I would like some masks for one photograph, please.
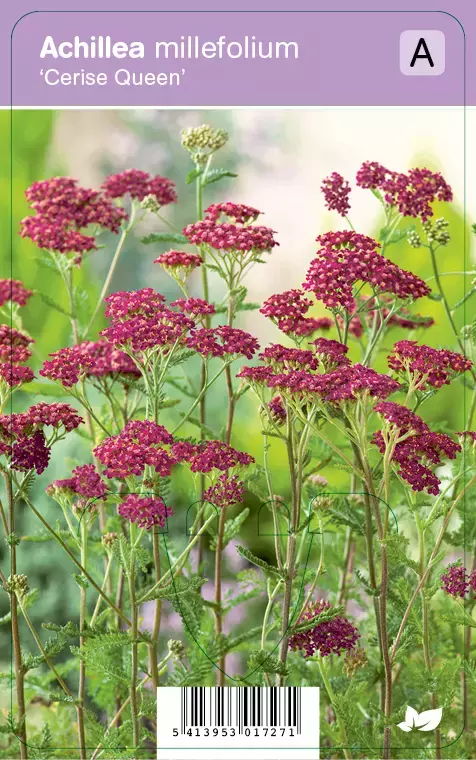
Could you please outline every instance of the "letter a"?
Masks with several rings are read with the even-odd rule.
[[[429,63],[432,68],[434,67],[434,63],[427,45],[424,38],[420,38],[412,59],[410,65],[412,69],[415,65],[417,59],[427,59]],[[419,53],[421,48],[425,51],[424,54]]]

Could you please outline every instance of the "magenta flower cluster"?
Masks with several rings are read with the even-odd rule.
[[[106,178],[102,185],[102,189],[105,195],[110,198],[121,198],[128,194],[133,198],[137,198],[140,202],[148,195],[154,196],[159,206],[164,206],[177,201],[177,197],[175,189],[175,184],[169,179],[159,175],[151,176],[148,172],[135,169],[129,169],[120,173],[114,174]]]
[[[98,498],[104,499],[106,497],[108,490],[107,486],[92,464],[88,464],[74,468],[71,477],[67,479],[57,480],[52,483],[52,488],[64,489],[68,489],[80,496],[93,499]],[[47,490],[51,489],[50,485]]]
[[[0,361],[9,361],[13,363],[24,363],[31,355],[30,344],[34,343],[33,339],[16,329],[4,324],[0,324]]]
[[[39,374],[52,380],[60,382],[64,387],[73,387],[81,378],[94,377],[98,378],[110,376],[114,377],[122,375],[126,376],[141,376],[133,360],[125,353],[116,349],[106,341],[87,341],[71,347],[67,347],[51,354],[50,359],[45,361]]]
[[[238,328],[233,328],[225,325],[214,328],[207,328],[193,329],[186,341],[187,347],[195,351],[204,357],[223,357],[228,358],[238,356],[244,356],[250,360],[259,348],[258,341],[249,333]]]
[[[448,594],[454,597],[464,598],[470,589],[476,593],[476,569],[469,571],[459,562],[455,562],[448,565],[444,573],[441,577],[441,588]]]
[[[82,254],[97,249],[95,237],[80,231],[92,225],[115,233],[119,231],[121,224],[127,217],[126,212],[113,204],[111,200],[98,191],[79,186],[77,181],[69,177],[57,177],[32,184],[25,194],[28,202],[36,214],[22,220],[21,235],[29,238],[41,248],[60,253],[76,253],[79,257],[78,264]]]
[[[0,279],[0,307],[9,301],[22,307],[26,305],[29,299],[33,294],[33,291],[27,289],[21,281],[9,279]]]
[[[472,367],[472,362],[466,357],[458,353],[443,349],[436,349],[423,345],[418,345],[416,341],[403,340],[394,344],[392,353],[388,358],[388,366],[396,372],[410,372],[421,391],[429,387],[439,388],[445,384],[449,384],[454,375],[464,373]]]
[[[2,324],[0,327],[0,378],[4,380],[10,388],[32,380],[34,376],[33,372],[29,367],[21,366],[31,355],[30,345],[34,343],[33,339],[18,330],[7,325]]]
[[[260,309],[260,313],[271,319],[283,333],[301,337],[309,336],[318,330],[329,330],[333,323],[331,319],[326,317],[312,318],[305,316],[312,304],[311,300],[301,291],[296,288],[279,294],[274,294],[268,298]]]
[[[419,433],[425,433],[429,431],[428,425],[415,413],[410,409],[396,402],[384,401],[378,403],[373,409],[394,428],[400,436],[412,431]]]
[[[83,420],[71,406],[62,403],[52,404],[42,402],[32,406],[25,412],[10,415],[0,414],[0,454],[11,456],[11,465],[13,469],[20,471],[36,470],[37,474],[41,474],[47,467],[50,455],[50,447],[47,442],[44,431],[44,427],[64,428],[65,432],[69,432],[79,426]]]
[[[223,442],[216,440],[211,440],[195,444],[184,442],[179,442],[172,447],[172,455],[176,458],[183,460],[187,460],[192,472],[201,473],[209,473],[216,469],[226,473],[230,469],[246,467],[255,461],[253,457],[247,453],[238,451],[231,446]]]
[[[324,179],[321,186],[321,190],[324,196],[326,205],[329,210],[338,212],[342,217],[346,217],[350,209],[349,197],[351,190],[349,182],[342,177],[339,173],[333,172],[330,176]]]
[[[217,223],[208,218],[189,225],[184,228],[183,233],[190,243],[197,245],[207,245],[216,250],[235,252],[263,252],[270,251],[279,244],[274,238],[274,231],[267,227],[261,226],[240,226],[229,223]]]
[[[165,305],[165,298],[159,293],[150,288],[137,291],[116,293],[106,298],[107,305],[106,316],[110,318],[111,325],[100,333],[104,338],[117,347],[126,347],[134,352],[141,352],[158,348],[167,351],[176,344],[184,344],[187,333],[195,326],[194,321],[180,311],[173,311]]]
[[[284,394],[304,399],[308,402],[321,401],[337,404],[348,401],[354,401],[361,396],[368,396],[383,400],[399,389],[399,384],[391,378],[363,365],[357,364],[348,366],[343,366],[324,374],[312,374],[302,371],[294,371],[287,374],[274,375],[266,379],[267,386],[278,390]]]
[[[225,202],[211,205],[205,210],[205,218],[215,223],[222,221],[222,217],[237,225],[244,225],[254,221],[258,218],[262,212],[253,207],[242,204],[238,204],[230,202]]]
[[[348,350],[348,346],[336,340],[323,338],[317,338],[313,343],[315,353],[319,361],[325,369],[327,371],[342,366],[346,366],[350,364],[350,361],[347,356]]]
[[[259,358],[266,364],[268,364],[277,371],[282,371],[283,368],[287,370],[302,369],[307,368],[311,370],[318,370],[319,363],[313,351],[294,348],[290,348],[277,344],[270,344],[264,351],[259,354]]]
[[[418,217],[425,221],[434,214],[430,204],[436,201],[452,202],[453,194],[451,188],[439,172],[435,173],[426,168],[418,168],[410,169],[407,174],[391,171],[376,162],[364,162],[356,176],[357,185],[363,188],[381,191],[385,202],[391,206],[396,207],[403,216]]]
[[[280,396],[273,397],[268,404],[269,413],[271,417],[275,424],[280,425],[284,424],[287,418],[287,414],[286,409]]]
[[[428,295],[430,290],[424,281],[412,273],[402,269],[378,253],[379,244],[373,238],[350,231],[328,233],[317,238],[321,246],[310,266],[303,286],[305,290],[313,291],[317,299],[323,301],[329,309],[343,308],[351,313],[355,310],[356,304],[353,289],[357,282],[368,283],[377,293],[391,293],[403,300],[415,299]]]
[[[139,526],[137,527],[149,530],[156,526],[163,528],[166,522],[166,518],[173,515],[173,510],[166,506],[162,498],[157,496],[152,497],[148,496],[142,496],[138,494],[128,494],[118,506],[117,511],[120,516]]]
[[[104,467],[104,475],[108,478],[124,479],[130,476],[141,476],[147,464],[163,477],[169,476],[177,459],[171,456],[162,445],[171,445],[174,441],[173,436],[162,426],[147,420],[142,421],[136,420],[127,423],[119,434],[107,438],[94,449],[93,453]]]
[[[398,464],[400,477],[410,484],[414,491],[426,491],[431,494],[438,495],[439,491],[440,481],[431,468],[440,465],[444,459],[455,459],[457,454],[461,450],[461,446],[445,434],[432,432],[426,423],[416,414],[399,404],[387,402],[376,405],[375,409],[397,433],[397,441],[393,443],[392,461]],[[382,431],[377,431],[372,438],[372,443],[376,445],[383,455],[388,447]]]
[[[216,314],[215,306],[203,299],[195,297],[191,297],[187,299],[178,299],[170,304],[172,306],[177,308],[182,312],[189,315],[193,318],[202,317],[208,315]]]
[[[176,250],[171,250],[158,256],[153,262],[160,264],[165,270],[177,271],[184,272],[188,277],[188,274],[203,263],[203,259],[200,255]]]
[[[323,657],[335,654],[340,656],[342,652],[354,649],[361,635],[356,627],[345,617],[338,615],[329,620],[321,622],[316,621],[315,625],[307,630],[294,633],[289,640],[289,649],[294,650],[301,650],[307,659],[317,654]],[[319,600],[309,604],[304,614],[297,623],[302,623],[311,620],[321,614],[333,610],[333,605],[327,601]]]
[[[228,476],[227,474],[222,474],[214,484],[204,491],[203,496],[204,500],[208,501],[220,509],[224,508],[243,501],[245,492],[244,485],[237,475]]]

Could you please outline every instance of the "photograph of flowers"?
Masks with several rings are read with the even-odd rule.
[[[6,145],[12,117],[12,182],[6,156],[0,174],[2,214],[3,249],[0,288],[0,516],[5,538],[1,541],[0,758],[154,758],[157,754],[157,687],[320,687],[320,757],[325,758],[476,758],[475,710],[476,544],[476,274],[474,261],[476,188],[469,177],[466,197],[461,113],[448,110],[119,110],[2,112],[0,126]]]

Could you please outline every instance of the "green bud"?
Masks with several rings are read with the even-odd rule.
[[[147,211],[154,213],[158,213],[160,209],[160,205],[157,200],[156,196],[152,194],[148,194],[150,195],[145,196],[143,200],[140,203],[140,208]]]
[[[5,540],[7,544],[11,547],[17,546],[19,545],[21,540],[19,536],[14,533],[12,533],[6,537]]]
[[[367,658],[365,650],[360,647],[356,647],[356,648],[349,650],[346,654],[344,661],[344,672],[348,678],[353,677],[358,670],[364,667],[367,663]]]
[[[407,240],[410,246],[414,248],[417,248],[421,246],[421,241],[419,235],[414,230],[410,230],[407,234]]]
[[[194,160],[198,163],[205,163],[208,157],[223,147],[228,142],[228,134],[225,130],[211,127],[210,125],[204,124],[198,127],[192,127],[182,130],[181,135],[182,146],[191,153]]]
[[[172,639],[168,641],[168,648],[174,659],[181,660],[185,657],[186,653],[186,646],[179,640],[174,640]]]
[[[27,594],[29,590],[27,576],[23,574],[18,574],[9,576],[7,583],[7,590],[11,593],[21,597]]]
[[[102,537],[102,541],[103,545],[106,549],[106,550],[111,548],[114,543],[118,540],[118,533],[116,532],[106,532]]]
[[[313,511],[318,512],[324,512],[332,508],[334,504],[333,498],[328,496],[319,496],[314,498],[312,502],[312,507]]]
[[[435,242],[443,246],[446,246],[450,240],[450,236],[447,229],[449,225],[446,219],[442,218],[438,218],[433,225],[429,220],[423,225],[429,242]]]

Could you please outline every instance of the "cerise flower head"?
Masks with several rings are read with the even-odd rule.
[[[328,308],[335,309],[342,308],[351,313],[355,311],[356,305],[353,286],[360,282],[369,284],[376,293],[390,293],[402,300],[412,300],[429,294],[430,290],[424,281],[412,273],[402,269],[378,253],[379,243],[367,236],[350,231],[328,233],[317,238],[321,246],[310,266],[303,286],[305,290],[313,291],[317,299],[323,301]]]
[[[173,436],[162,426],[147,420],[142,421],[136,420],[128,423],[118,435],[108,437],[94,449],[93,453],[104,466],[104,475],[108,478],[115,478],[122,479],[133,475],[138,477],[142,475],[147,464],[162,477],[170,476],[175,460],[162,445],[171,445],[174,441]]]
[[[338,172],[333,172],[330,176],[324,179],[321,186],[321,190],[324,196],[327,208],[330,210],[334,210],[344,218],[350,210],[350,206],[349,197],[351,190],[349,183]]]
[[[289,648],[293,650],[302,650],[306,659],[318,654],[323,657],[335,654],[339,656],[344,652],[353,649],[360,637],[360,633],[347,618],[337,615],[328,620],[316,621],[315,625],[307,630],[294,633],[289,640]],[[333,604],[323,600],[318,600],[309,604],[304,614],[297,623],[303,623],[333,609]]]
[[[25,306],[30,298],[33,294],[33,292],[25,287],[21,281],[9,279],[0,279],[0,306],[2,306],[9,301],[18,305],[19,306]]]
[[[120,198],[128,194],[132,197],[142,201],[145,197],[150,195],[154,196],[160,207],[177,201],[177,197],[174,183],[169,179],[159,175],[151,176],[148,172],[135,169],[129,169],[107,177],[102,184],[102,189],[105,195],[110,198]]]
[[[155,526],[164,527],[167,517],[173,515],[173,510],[166,506],[162,498],[157,496],[152,497],[135,494],[128,494],[118,506],[117,510],[119,515],[142,528],[149,530]]]
[[[389,170],[377,162],[364,162],[356,176],[357,185],[363,188],[368,188],[381,191],[385,202],[392,207],[396,207],[403,216],[418,217],[424,222],[434,214],[431,205],[435,200],[449,202],[453,201],[453,194],[451,188],[439,172],[433,172],[426,168],[412,168],[406,174]]]
[[[21,236],[29,238],[41,248],[63,254],[74,253],[79,255],[75,261],[80,264],[82,254],[97,249],[95,236],[81,231],[91,226],[118,234],[122,222],[128,217],[124,209],[119,208],[100,192],[79,186],[77,181],[69,177],[56,177],[51,179],[33,183],[25,194],[30,206],[36,211],[35,216],[26,217],[21,223]]]
[[[416,341],[403,340],[395,343],[392,354],[388,358],[388,364],[390,368],[399,373],[409,373],[420,390],[430,387],[439,388],[445,384],[449,384],[453,377],[466,371],[473,367],[470,359],[458,353],[443,349],[438,350],[425,345],[418,345]]]
[[[222,217],[237,225],[244,225],[249,223],[255,221],[262,212],[250,206],[229,202],[225,202],[211,205],[205,210],[205,218],[213,222],[223,221]]]
[[[83,377],[88,378],[115,377],[120,378],[122,375],[125,379],[140,375],[139,371],[131,358],[126,353],[114,348],[109,342],[104,341],[88,341],[71,347],[67,347],[50,354],[50,359],[45,361],[39,374],[52,380],[60,382],[64,387],[72,387]]]
[[[243,501],[245,492],[244,485],[237,475],[233,475],[230,477],[226,474],[222,474],[212,486],[205,490],[203,496],[204,500],[208,501],[218,508],[224,508]]]
[[[445,434],[432,432],[426,423],[417,415],[399,404],[387,403],[380,403],[375,408],[378,413],[385,418],[391,428],[395,429],[400,440],[392,445],[392,461],[397,465],[400,477],[410,484],[414,491],[425,491],[436,496],[439,492],[440,481],[431,468],[440,465],[444,459],[455,459],[457,454],[461,450],[461,446]],[[382,431],[377,431],[372,438],[372,443],[376,445],[381,453],[385,454],[388,444]]]
[[[314,318],[305,316],[312,304],[311,300],[301,291],[296,288],[282,293],[273,295],[268,298],[260,309],[260,313],[271,319],[283,333],[297,338],[309,336],[319,330],[328,330],[333,325],[332,320],[326,317]]]
[[[464,598],[470,587],[468,576],[466,569],[459,561],[448,565],[444,573],[441,577],[441,588],[448,594],[454,597]]]

